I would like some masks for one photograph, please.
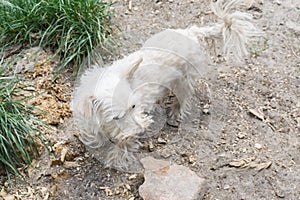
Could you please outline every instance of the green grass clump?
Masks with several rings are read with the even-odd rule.
[[[0,19],[1,23],[0,30],[0,45],[5,47],[17,44],[28,44],[31,46],[38,45],[42,47],[49,47],[59,55],[61,59],[61,63],[58,69],[59,71],[71,63],[74,65],[77,72],[81,69],[83,58],[87,58],[89,62],[91,59],[91,51],[96,47],[100,47],[104,48],[108,42],[112,31],[110,19],[113,14],[111,10],[112,3],[108,3],[103,0],[0,0]]]
[[[20,174],[17,167],[21,167],[25,164],[30,164],[33,157],[38,154],[38,147],[37,143],[44,142],[40,129],[43,125],[42,122],[35,118],[31,115],[32,111],[31,107],[24,105],[24,99],[17,100],[15,96],[21,88],[18,83],[18,79],[13,75],[7,75],[8,67],[9,65],[4,64],[1,61],[0,66],[0,168],[4,169],[7,174],[13,173],[16,174]]]

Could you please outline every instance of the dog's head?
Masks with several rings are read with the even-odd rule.
[[[152,116],[164,111],[155,106],[155,101],[159,98],[154,95],[162,92],[152,93],[158,90],[158,85],[154,83],[149,84],[134,86],[133,81],[137,70],[140,66],[143,60],[139,58],[124,63],[119,61],[113,64],[113,66],[106,68],[101,68],[97,67],[86,72],[81,78],[79,86],[75,89],[72,105],[72,109],[79,128],[83,129],[84,134],[80,134],[83,136],[82,141],[87,144],[92,143],[96,146],[100,146],[106,141],[112,141],[118,143],[131,138],[136,138],[145,137],[143,134],[148,128],[153,123]]]
[[[75,110],[80,110],[81,115],[86,119],[97,121],[97,126],[102,127],[103,133],[113,138],[118,137],[118,141],[130,136],[133,136],[137,133],[143,132],[149,123],[146,119],[147,116],[145,114],[138,105],[141,100],[141,96],[138,97],[133,95],[134,91],[131,86],[130,80],[134,72],[143,60],[140,58],[126,65],[123,63],[118,62],[114,64],[116,66],[94,70],[99,78],[92,80],[92,77],[96,75],[91,71],[83,77],[81,81],[80,88],[76,91],[73,99],[80,98],[81,104],[77,103],[78,108],[73,106]],[[88,93],[83,91],[83,87],[88,91]],[[84,94],[84,98],[80,96],[80,93]]]

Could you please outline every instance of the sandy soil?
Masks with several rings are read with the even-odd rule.
[[[300,199],[300,57],[300,2],[296,0],[279,1],[275,0],[254,0],[248,11],[254,15],[257,26],[265,32],[265,37],[254,40],[250,47],[251,55],[242,65],[228,65],[219,57],[213,57],[215,71],[207,76],[206,80],[211,90],[211,107],[210,114],[196,117],[198,123],[183,126],[180,130],[174,128],[164,129],[159,137],[167,142],[154,142],[156,156],[187,166],[199,175],[207,179],[207,187],[202,199]],[[143,174],[131,174],[103,168],[101,163],[78,141],[72,120],[68,115],[64,114],[55,126],[56,128],[49,137],[54,145],[53,151],[50,155],[46,150],[40,158],[24,171],[26,183],[12,183],[12,187],[2,189],[0,199],[131,199],[141,199],[138,194],[138,188],[143,182]],[[121,46],[120,57],[139,48],[147,38],[156,33],[167,28],[184,28],[195,24],[200,26],[215,19],[209,9],[209,1],[175,0],[152,1],[133,1],[129,11],[129,1],[122,1],[115,5],[116,16],[113,20],[124,33],[119,39]],[[71,76],[62,80],[64,85],[73,84]],[[70,97],[71,90],[64,88],[63,90]]]

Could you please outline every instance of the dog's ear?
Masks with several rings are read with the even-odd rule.
[[[93,116],[93,114],[96,108],[97,110],[99,106],[100,106],[96,98],[97,97],[91,96],[87,97],[84,101],[83,108],[83,113],[84,117],[88,118],[92,118]]]
[[[132,78],[133,76],[133,75],[142,62],[143,60],[143,58],[139,58],[138,60],[133,63],[130,69],[126,75],[126,78]]]

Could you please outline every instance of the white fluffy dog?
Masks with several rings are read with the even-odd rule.
[[[204,41],[208,38],[215,40],[222,39],[226,59],[233,55],[234,60],[240,60],[247,52],[245,45],[248,38],[259,34],[251,22],[251,15],[233,10],[242,4],[240,0],[232,0],[225,2],[218,0],[211,5],[212,10],[221,20],[217,23],[202,27],[195,26],[185,29],[171,29],[160,32],[147,40],[141,49],[114,63],[110,66],[103,68],[96,66],[86,71],[80,80],[79,85],[75,90],[71,107],[76,122],[80,130],[80,139],[86,145],[99,151],[105,166],[127,171],[135,170],[136,161],[134,153],[138,151],[141,145],[140,139],[156,134],[166,121],[164,117],[165,111],[158,105],[159,101],[171,91],[177,98],[178,102],[168,117],[177,120],[187,117],[192,106],[190,100],[195,94],[195,77],[204,76],[209,69],[208,60],[204,46]]]

